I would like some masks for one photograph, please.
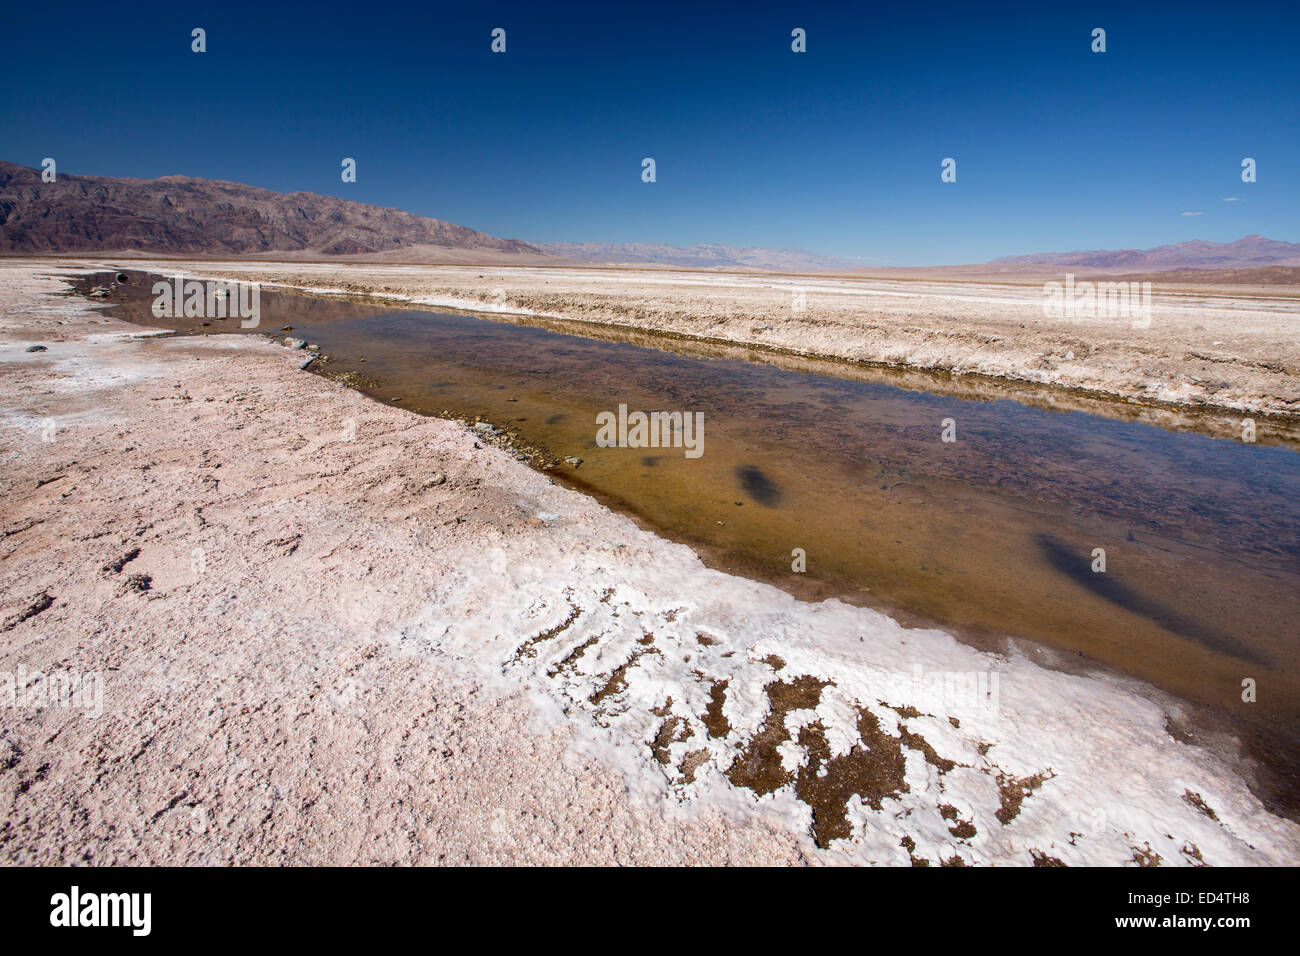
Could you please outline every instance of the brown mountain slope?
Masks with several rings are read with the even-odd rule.
[[[146,180],[60,174],[56,183],[42,183],[39,170],[0,161],[0,254],[67,252],[135,251],[167,255],[257,255],[277,252],[347,257],[363,257],[419,247],[423,259],[443,249],[454,259],[481,253],[492,258],[542,255],[540,249],[518,240],[496,238],[459,225],[400,211],[309,193],[282,193],[236,183],[175,176]]]

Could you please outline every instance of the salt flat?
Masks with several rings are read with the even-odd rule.
[[[103,673],[103,715],[62,707],[0,707],[0,854],[7,862],[585,862],[1227,864],[1300,862],[1300,826],[1269,813],[1218,751],[1185,743],[1179,704],[1132,681],[1068,673],[1017,651],[995,655],[836,601],[802,603],[775,588],[706,568],[688,548],[665,541],[479,441],[463,426],[384,405],[299,369],[295,353],[254,337],[155,338],[66,297],[50,263],[0,263],[0,410],[4,503],[0,542],[0,671]],[[475,297],[482,271],[401,292],[412,273],[384,270],[368,280],[390,295]],[[316,280],[350,292],[350,278],[238,267],[241,277]],[[699,312],[667,309],[643,321],[701,325]],[[524,301],[594,301],[544,289],[514,293]],[[782,293],[724,285],[720,294],[748,302]],[[747,314],[702,332],[737,331]],[[834,323],[804,332],[834,341]]]

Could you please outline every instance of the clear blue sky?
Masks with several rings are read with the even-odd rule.
[[[6,11],[0,158],[33,166],[54,156],[61,172],[143,177],[182,174],[334,195],[461,223],[500,236],[545,240],[791,246],[897,265],[972,262],[1022,252],[1149,246],[1195,238],[1228,241],[1252,233],[1300,241],[1300,3],[1073,3],[731,4],[647,2],[604,5],[322,3],[276,9],[270,4],[11,4]],[[1258,160],[1258,183],[1242,184],[1239,164],[1246,155]],[[190,29],[207,30],[208,53],[190,53]],[[807,29],[808,53],[790,52],[792,28]],[[340,160],[358,161],[358,183],[340,182]],[[940,183],[942,158],[957,159],[957,183]],[[507,29],[507,53],[490,53],[490,31]],[[1107,29],[1107,53],[1090,52],[1092,28]],[[641,159],[656,158],[658,182],[641,182]]]

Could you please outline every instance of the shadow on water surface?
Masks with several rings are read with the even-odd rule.
[[[1093,571],[1091,552],[1084,556],[1049,534],[1039,534],[1036,540],[1047,562],[1060,573],[1107,601],[1126,611],[1152,620],[1164,628],[1184,636],[1219,654],[1228,655],[1249,663],[1267,666],[1271,663],[1265,655],[1248,647],[1231,635],[1182,613],[1169,605],[1146,596],[1104,571]]]
[[[774,508],[779,507],[782,496],[779,488],[765,475],[761,469],[753,465],[745,465],[736,467],[735,473],[744,491],[756,502],[767,507]]]

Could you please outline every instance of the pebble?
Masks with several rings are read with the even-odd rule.
[[[25,351],[30,353],[33,352],[37,352],[46,351],[47,347],[43,345],[29,345]]]
[[[290,337],[286,337],[284,340],[284,345],[294,350],[306,348],[306,340]]]
[[[440,472],[435,472],[430,477],[426,483],[426,487],[431,487],[443,484],[446,480],[446,476]]]

